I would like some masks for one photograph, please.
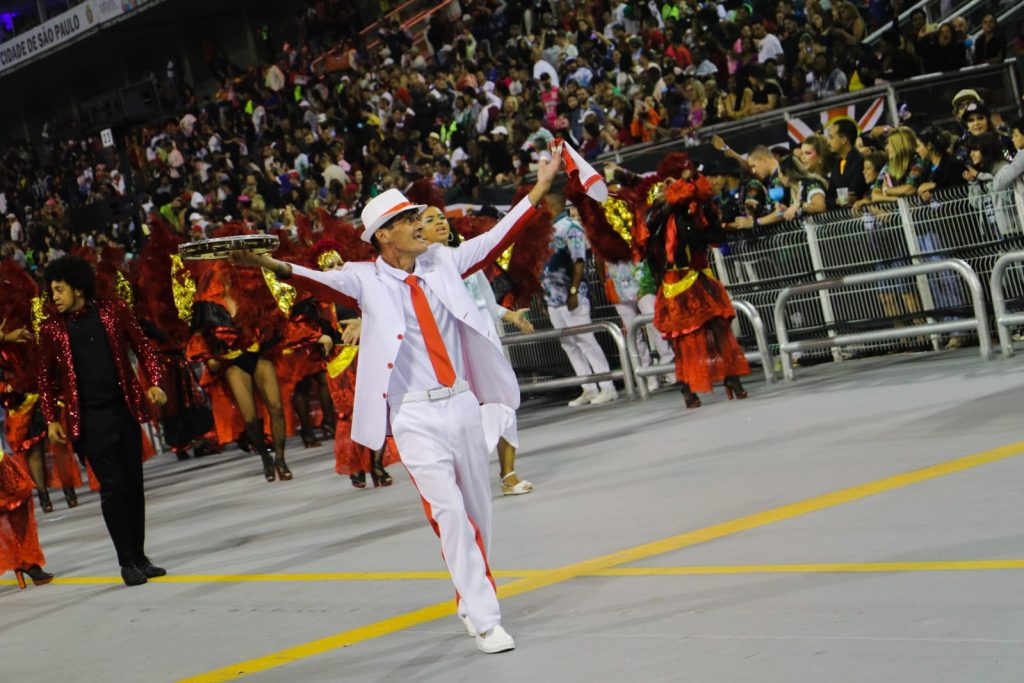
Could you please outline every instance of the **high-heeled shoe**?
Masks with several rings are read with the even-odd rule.
[[[350,480],[353,487],[360,489],[366,489],[366,472],[358,472],[358,473],[350,475]]]
[[[53,512],[53,505],[48,492],[47,488],[40,488],[38,491],[38,496],[40,507],[43,513],[49,513]]]
[[[63,492],[68,508],[75,508],[80,504],[74,487],[68,486],[63,487]]]
[[[680,388],[687,409],[692,409],[701,407],[702,403],[698,395],[692,392],[687,384],[683,383]]]
[[[19,589],[24,590],[27,586],[24,577],[27,574],[32,581],[33,585],[38,586],[47,584],[53,581],[54,575],[44,571],[37,563],[29,567],[16,569],[15,574]]]
[[[384,487],[392,485],[393,481],[388,472],[381,466],[374,465],[370,473],[372,482],[374,487]]]
[[[273,464],[277,474],[278,479],[282,481],[293,480],[293,475],[283,457],[275,460]]]
[[[748,398],[748,393],[742,385],[738,377],[727,377],[724,381],[725,391],[728,399],[732,400],[734,397],[740,400]]]
[[[321,441],[317,439],[315,433],[311,430],[302,430],[299,434],[305,448],[317,447],[321,445]]]
[[[263,470],[263,474],[267,482],[272,482],[276,481],[276,473],[275,464],[272,456],[268,453],[260,454],[262,462]]]
[[[335,431],[333,427],[328,424],[326,420],[319,427],[324,436],[325,439],[329,439],[333,440],[335,437]]]

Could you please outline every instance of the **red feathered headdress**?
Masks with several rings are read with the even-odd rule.
[[[343,249],[340,253],[345,261],[366,261],[375,259],[377,255],[373,247],[361,239],[361,232],[350,222],[333,216],[328,212],[322,209],[317,209],[317,218],[323,228],[322,233],[323,239],[330,239],[342,245]]]
[[[138,317],[149,320],[159,328],[179,347],[185,347],[189,337],[189,325],[180,319],[174,297],[174,288],[172,284],[172,258],[177,255],[177,248],[182,239],[173,234],[164,222],[154,222],[150,227],[150,234],[145,246],[136,259],[131,262],[129,270],[131,281],[137,294],[135,307]]]

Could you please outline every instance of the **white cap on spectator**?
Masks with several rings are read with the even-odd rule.
[[[201,222],[205,218],[200,214],[194,211],[189,217],[189,221],[193,223]]]
[[[963,99],[972,99],[978,101],[982,101],[982,99],[975,89],[962,89],[956,93],[952,100],[954,104]]]
[[[306,100],[302,100],[299,104],[300,108],[307,108],[311,106],[309,102]]]
[[[7,219],[16,219],[16,215],[13,213],[8,213],[6,216]]]
[[[427,206],[414,204],[398,189],[389,189],[372,199],[364,208],[361,213],[361,219],[364,226],[362,240],[369,243],[375,232],[386,223],[400,214],[412,211],[420,212]]]
[[[503,126],[497,126],[490,131],[490,135],[503,135],[508,136],[509,132],[507,128]]]

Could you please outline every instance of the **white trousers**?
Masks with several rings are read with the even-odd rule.
[[[496,449],[499,439],[503,438],[515,448],[519,448],[516,412],[510,407],[503,404],[491,403],[481,405],[481,409],[486,445],[489,453]]]
[[[653,324],[648,324],[647,327],[648,338],[652,340],[659,357],[661,364],[672,364],[674,361],[674,353],[670,345],[654,327]],[[640,312],[644,314],[653,314],[655,310],[656,300],[656,295],[652,294],[646,294],[637,300],[637,306]],[[674,373],[670,373],[673,379],[674,379]]]
[[[500,623],[500,613],[495,584],[490,572],[487,558],[490,546],[492,514],[488,456],[479,402],[470,390],[449,398],[432,402],[391,403],[391,427],[401,458],[421,496],[429,522],[441,540],[442,553],[456,588],[460,614],[466,615],[479,633],[486,633]]]
[[[594,334],[590,333],[561,338],[559,342],[565,352],[576,375],[581,376],[609,372],[609,364]],[[547,308],[552,326],[557,330],[591,323],[589,300],[580,298],[578,307],[570,312],[567,306],[553,307]],[[600,390],[614,390],[614,384],[611,380],[600,383]],[[587,383],[582,385],[584,391],[597,391],[598,386],[593,383]]]

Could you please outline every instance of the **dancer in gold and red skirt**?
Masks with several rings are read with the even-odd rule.
[[[713,210],[706,210],[713,191],[706,178],[697,174],[686,174],[684,178],[670,182],[656,199],[645,217],[645,256],[658,287],[654,326],[672,345],[675,356],[676,375],[688,409],[701,406],[698,393],[710,392],[716,383],[723,382],[728,398],[747,398],[747,392],[738,378],[751,372],[745,356],[730,328],[735,312],[724,286],[714,278],[707,261],[708,247],[725,241],[725,234]]]

